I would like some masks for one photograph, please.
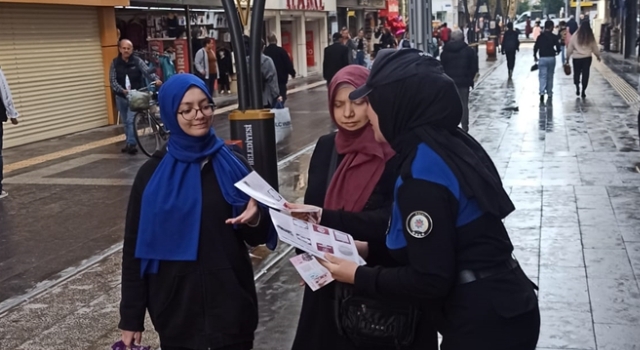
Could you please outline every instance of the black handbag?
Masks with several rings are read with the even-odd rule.
[[[348,338],[358,348],[369,349],[382,348],[387,349],[394,348],[399,349],[413,345],[416,330],[420,317],[420,311],[410,304],[402,302],[396,302],[387,299],[383,300],[360,296],[354,293],[355,287],[340,283],[336,283],[336,320],[339,334]]]
[[[356,294],[353,286],[335,281],[335,321],[339,334],[349,339],[358,348],[368,349],[383,348],[387,349],[392,348],[400,349],[413,343],[420,314],[419,310],[410,304],[401,302],[395,302],[391,300],[381,300]],[[334,144],[328,170],[327,184],[328,188],[336,169],[338,161],[338,154]]]

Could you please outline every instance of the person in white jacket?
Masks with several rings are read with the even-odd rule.
[[[599,62],[601,60],[600,49],[590,25],[589,21],[583,21],[576,33],[571,37],[567,51],[566,63],[568,63],[570,58],[573,57],[574,83],[576,87],[576,95],[586,99],[586,90],[589,80],[590,67],[592,62],[592,55],[595,55]],[[582,91],[580,84],[582,82]]]
[[[0,68],[0,139],[0,199],[7,197],[8,193],[2,188],[3,172],[3,160],[2,155],[3,141],[2,143],[3,135],[3,123],[6,122],[10,119],[13,125],[17,125],[19,114],[16,109],[13,101],[10,89],[1,67]]]

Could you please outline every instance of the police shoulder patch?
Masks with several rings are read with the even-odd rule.
[[[423,238],[427,236],[431,233],[433,227],[433,223],[431,217],[425,212],[419,211],[415,211],[410,214],[407,218],[406,223],[406,229],[408,233],[412,236],[416,238]]]

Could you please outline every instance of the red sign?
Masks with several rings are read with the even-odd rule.
[[[282,47],[286,50],[289,55],[290,59],[293,61],[292,49],[291,44],[291,33],[287,31],[283,31],[281,34],[282,40]]]
[[[313,31],[306,31],[306,50],[307,66],[310,67],[315,66],[314,44],[313,35]]]
[[[150,40],[148,41],[149,49],[153,54],[162,55],[164,50],[164,42],[161,40]],[[163,79],[163,73],[161,68],[159,64],[156,64],[156,74],[161,78],[159,79]]]
[[[398,0],[387,0],[386,3],[386,7],[384,10],[380,10],[379,12],[379,16],[382,17],[389,17],[387,18],[397,17],[399,14],[399,7]]]
[[[178,39],[174,41],[174,45],[176,50],[176,59],[175,63],[176,67],[176,73],[189,73],[189,60],[188,47],[188,43],[186,39]]]

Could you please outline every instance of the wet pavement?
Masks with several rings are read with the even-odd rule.
[[[470,98],[471,132],[489,151],[518,210],[505,220],[516,249],[515,254],[530,277],[539,284],[542,325],[539,349],[610,350],[636,349],[640,341],[640,294],[638,283],[640,272],[640,176],[633,168],[640,159],[636,116],[638,107],[629,107],[628,87],[613,86],[611,69],[594,63],[586,101],[576,99],[571,77],[566,77],[558,64],[553,104],[539,104],[537,74],[528,70],[533,63],[531,45],[523,45],[512,81],[508,82],[504,58],[489,63],[481,55],[482,78]],[[42,285],[44,293],[29,298],[3,315],[0,310],[0,349],[105,349],[118,338],[119,250],[128,185],[144,158],[120,156],[117,144],[97,145],[89,150],[81,150],[82,145],[113,137],[118,133],[114,128],[6,151],[5,163],[11,166],[6,185],[12,196],[0,204],[0,301],[21,295]],[[255,263],[261,314],[255,349],[263,350],[288,349],[294,336],[301,299],[300,280],[286,258],[286,246]],[[326,89],[321,87],[292,94],[290,100],[295,136],[279,148],[281,192],[290,200],[300,200],[306,187],[306,173],[313,142],[331,128],[326,107]],[[75,147],[78,152],[49,161],[37,157]],[[158,345],[150,323],[143,343]],[[216,121],[217,132],[224,137],[226,121],[223,114]],[[69,279],[46,290],[46,280],[59,282],[65,274]],[[105,258],[93,265],[96,254]]]

